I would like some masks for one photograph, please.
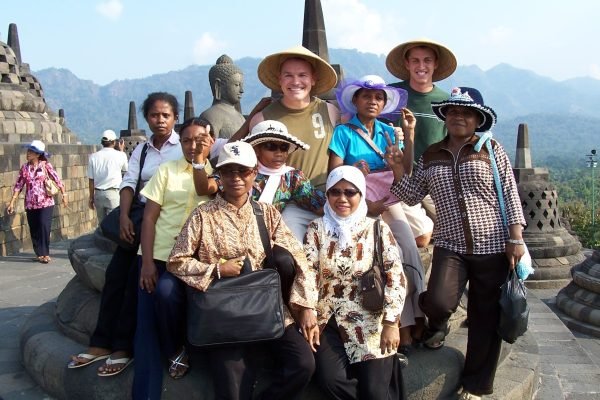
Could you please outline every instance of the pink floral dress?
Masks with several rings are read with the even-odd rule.
[[[55,170],[49,162],[40,160],[36,166],[28,162],[23,165],[20,170],[13,191],[19,194],[25,185],[26,190],[25,195],[25,209],[39,209],[54,206],[55,202],[53,197],[47,195],[44,186],[44,181],[47,177],[55,181],[60,188],[64,191],[64,185],[58,176]]]

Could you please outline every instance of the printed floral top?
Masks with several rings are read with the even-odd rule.
[[[315,212],[323,207],[326,200],[323,192],[313,187],[310,181],[304,175],[301,170],[295,169],[281,176],[281,182],[278,189],[275,194],[272,204],[281,212],[289,202],[293,201],[300,207],[310,211]],[[252,192],[253,199],[258,201],[269,177],[269,176],[259,173],[255,180]]]
[[[317,321],[322,333],[331,316],[335,317],[346,352],[351,364],[371,359],[389,357],[392,353],[381,354],[380,343],[384,313],[387,320],[399,319],[404,303],[406,292],[406,282],[397,245],[388,224],[381,222],[384,268],[387,278],[387,283],[384,289],[386,303],[383,312],[373,312],[365,310],[362,306],[362,296],[358,293],[361,274],[371,268],[374,248],[374,219],[366,217],[358,234],[353,237],[355,246],[344,249],[339,249],[337,237],[326,234],[322,218],[315,220],[308,226],[304,247],[309,265],[308,279],[314,279],[318,288]]]
[[[36,166],[28,162],[22,165],[13,190],[16,193],[20,193],[24,186],[26,190],[25,195],[25,209],[39,209],[55,205],[54,198],[46,194],[44,183],[46,178],[54,180],[63,191],[65,186],[58,176],[55,170],[49,162],[40,160]]]

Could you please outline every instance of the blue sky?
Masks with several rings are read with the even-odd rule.
[[[0,17],[0,40],[7,41],[9,23],[17,23],[23,60],[36,70],[52,67],[69,69],[79,77],[103,84],[116,80],[138,78],[184,68],[192,64],[212,64],[219,55],[226,53],[236,60],[245,56],[261,57],[301,43],[304,1],[300,0],[160,0],[71,0],[27,2],[4,0]],[[454,0],[405,1],[397,0],[322,0],[329,48],[355,48],[361,51],[384,54],[401,42],[420,37],[428,37],[443,43],[453,50],[460,65],[477,65],[485,70],[503,62],[558,80],[587,76],[600,79],[600,56],[597,41],[600,37],[600,2],[585,0],[572,0],[568,2],[528,0],[504,0],[492,1]]]

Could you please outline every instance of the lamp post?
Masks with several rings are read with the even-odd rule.
[[[591,182],[592,190],[592,226],[595,227],[595,175],[594,171],[597,166],[597,161],[596,150],[592,149],[590,154],[585,157],[588,157],[587,164],[588,167],[591,168],[592,184]]]

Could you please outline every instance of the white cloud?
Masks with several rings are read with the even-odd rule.
[[[206,32],[194,42],[193,51],[193,58],[195,63],[200,64],[214,64],[216,58],[224,52],[226,43],[215,38],[210,32]]]
[[[514,37],[513,32],[514,33],[512,29],[504,26],[498,26],[490,29],[487,33],[482,36],[481,41],[482,43],[494,45],[503,45],[507,44]]]
[[[123,5],[120,0],[107,0],[107,1],[97,4],[96,11],[105,17],[111,20],[115,21],[120,18],[123,11]]]
[[[396,16],[388,15],[383,15],[368,7],[360,0],[324,0],[322,2],[329,47],[357,49],[378,54],[385,54],[399,43],[400,32],[396,27],[404,25],[403,21]]]
[[[600,81],[600,65],[596,64],[591,64],[589,67],[589,74],[592,78],[599,79]]]

